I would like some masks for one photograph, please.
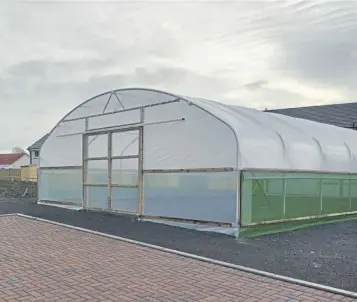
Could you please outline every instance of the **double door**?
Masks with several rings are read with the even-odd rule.
[[[142,200],[141,196],[142,188],[142,127],[126,130],[102,132],[86,134],[83,137],[83,192],[84,208],[118,212],[124,212],[142,214]]]

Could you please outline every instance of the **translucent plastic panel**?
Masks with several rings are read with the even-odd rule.
[[[253,180],[243,185],[243,189],[248,185],[250,186],[251,194],[251,204],[247,205],[251,208],[252,217],[248,219],[253,221],[268,220],[274,220],[279,219],[283,213],[282,200],[282,194],[277,194],[279,191],[282,192],[283,188],[282,182],[280,183],[276,180],[273,181],[271,185],[268,180]],[[268,188],[272,189],[275,194],[266,194]],[[243,214],[242,216],[242,220],[247,219]],[[246,201],[243,195],[244,202]],[[244,205],[243,208],[247,208]]]
[[[120,159],[116,160],[112,160],[112,184],[123,185],[137,185],[138,183],[138,159]]]
[[[127,89],[129,90],[124,90],[116,91],[116,93],[119,98],[123,104],[125,108],[130,108],[143,106],[162,102],[176,99],[177,98],[163,93],[153,91],[136,89],[135,90],[131,90]]]
[[[100,95],[85,103],[80,106],[67,116],[66,119],[70,119],[77,118],[87,117],[88,115],[99,114],[103,113],[105,106],[106,105],[111,94],[110,92]]]
[[[281,195],[283,192],[284,188],[284,184],[282,180],[283,179],[266,179],[268,180],[263,180],[263,187],[265,188],[267,195]]]
[[[131,212],[135,212],[137,211],[138,199],[138,189],[136,188],[123,188],[113,187],[112,190],[112,210],[117,211]]]
[[[217,190],[215,191],[222,190],[222,191],[229,190],[236,190],[237,186],[237,182],[236,173],[232,173],[228,172],[224,174],[220,172],[218,178],[217,172],[215,173],[209,173],[207,179],[208,180],[207,184],[207,188],[211,190]],[[235,177],[232,176],[232,174],[235,174]]]
[[[183,101],[184,102],[177,102],[165,104],[159,106],[149,107],[145,108],[145,123],[155,123],[159,121],[166,120],[178,120],[184,117],[186,113],[185,113],[184,109],[187,108],[187,103]]]
[[[114,127],[127,125],[129,124],[140,123],[140,110],[130,110],[132,111],[127,111],[110,114],[96,117],[88,118],[88,128],[91,129],[98,129],[108,127]]]
[[[117,97],[115,93],[112,93],[107,102],[103,110],[104,110],[104,113],[107,113],[120,110],[124,110],[125,108],[122,107],[122,103],[120,99]]]
[[[210,173],[154,173],[144,174],[144,215],[176,218],[192,220],[234,223],[236,220],[236,185],[236,173],[230,172]],[[216,186],[211,186],[214,182],[223,184],[222,179],[230,184],[229,186],[224,185]]]
[[[41,155],[40,162],[41,167],[48,167],[71,166],[77,166],[82,165],[82,134],[84,130],[84,123],[83,119],[78,121],[64,123],[60,124],[49,136],[41,148],[40,157]],[[80,133],[77,135],[64,136],[62,135],[72,134],[74,133]]]
[[[330,174],[282,173],[264,172],[255,173],[249,172],[244,172],[242,190],[242,224],[257,223],[265,221],[290,219],[308,217],[320,216],[350,212],[357,210],[357,182],[356,175]]]
[[[286,182],[285,205],[285,218],[293,218],[309,216],[315,216],[320,214],[321,203],[320,200],[321,180],[317,179],[287,179]]]
[[[39,179],[39,201],[52,201],[68,203],[68,202],[75,203],[82,206],[82,200],[83,195],[82,190],[82,169],[65,169],[61,170],[57,169],[50,170],[46,169],[44,170],[40,170]]]
[[[274,179],[281,180],[285,178],[286,179],[302,179],[306,180],[311,179],[338,179],[343,178],[341,179],[348,177],[348,175],[344,174],[337,174],[333,173],[329,174],[315,173],[302,173],[298,172],[294,173],[272,172],[263,172],[259,171],[255,172],[247,171],[245,172],[244,173],[244,179],[269,179],[270,181]],[[353,174],[349,176],[353,177]],[[357,181],[357,176],[356,179]]]
[[[347,175],[345,180],[341,179],[331,180],[323,180],[322,197],[323,195],[322,202],[323,202],[322,207],[322,214],[330,214],[342,212],[348,212],[349,210],[350,199],[349,196],[349,181]],[[348,186],[346,189],[346,185]]]
[[[152,122],[168,121],[165,123],[161,123],[144,126],[144,168],[148,170],[151,169],[175,169],[208,168],[237,167],[237,145],[235,135],[229,127],[213,116],[202,110],[194,106],[190,106],[185,102],[169,104],[168,105],[145,108],[145,123]]]
[[[352,180],[350,181],[350,185],[351,203],[351,211],[357,211],[357,180]]]
[[[139,153],[139,131],[137,130],[133,130],[135,131],[116,132],[112,134],[112,156],[117,156],[138,155]]]
[[[63,122],[61,123],[56,127],[55,132],[55,136],[58,137],[65,137],[64,135],[74,134],[79,133],[78,135],[82,135],[80,134],[85,131],[85,121],[83,120],[73,120],[75,121]]]
[[[244,223],[253,221],[253,222],[257,221],[274,220],[279,219],[283,214],[283,194],[267,194],[266,189],[272,186],[268,186],[264,189],[264,180],[256,180],[248,180],[244,182],[242,188],[243,192],[242,197],[242,222]],[[277,185],[276,188],[283,188]],[[246,196],[248,191],[249,196]],[[275,179],[275,185],[277,182]],[[244,210],[248,210],[245,213]],[[249,215],[245,215],[248,213],[249,211]],[[276,189],[275,193],[278,191]]]
[[[107,184],[108,182],[108,161],[106,160],[90,160],[89,162],[88,160],[87,171],[87,179],[86,183],[89,184]]]
[[[108,134],[101,134],[103,135],[98,135],[88,136],[88,157],[101,157],[108,156]]]
[[[108,188],[106,187],[95,187],[87,186],[86,188],[87,208],[108,210]]]

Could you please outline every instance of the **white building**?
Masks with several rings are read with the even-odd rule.
[[[46,134],[30,146],[29,146],[27,150],[29,151],[30,157],[30,164],[40,165],[39,164],[40,154],[40,150],[42,146],[43,142],[44,143],[48,136],[48,134]]]
[[[7,153],[5,154],[0,154],[0,169],[17,169],[21,168],[21,166],[29,165],[30,159],[29,160],[29,155],[25,153]]]

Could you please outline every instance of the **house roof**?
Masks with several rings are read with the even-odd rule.
[[[45,141],[49,135],[50,134],[46,134],[30,146],[28,148],[29,151],[35,149],[40,149],[42,145]]]
[[[24,156],[27,153],[10,153],[8,154],[0,154],[0,164],[1,166],[5,166],[14,164],[17,160]]]
[[[357,125],[357,102],[352,103],[347,103],[326,105],[292,108],[279,109],[271,110],[265,110],[268,112],[278,113],[292,117],[305,119],[317,122],[348,128],[352,128]]]

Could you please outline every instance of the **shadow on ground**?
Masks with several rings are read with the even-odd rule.
[[[148,222],[139,222],[134,218],[126,216],[118,216],[82,211],[74,211],[50,206],[33,204],[31,200],[23,200],[0,201],[0,214],[20,213],[93,230],[140,241],[206,257],[229,262],[291,277],[357,292],[357,221],[349,221],[330,224],[289,232],[247,239],[243,242],[239,242],[228,236],[219,234],[208,233]]]

